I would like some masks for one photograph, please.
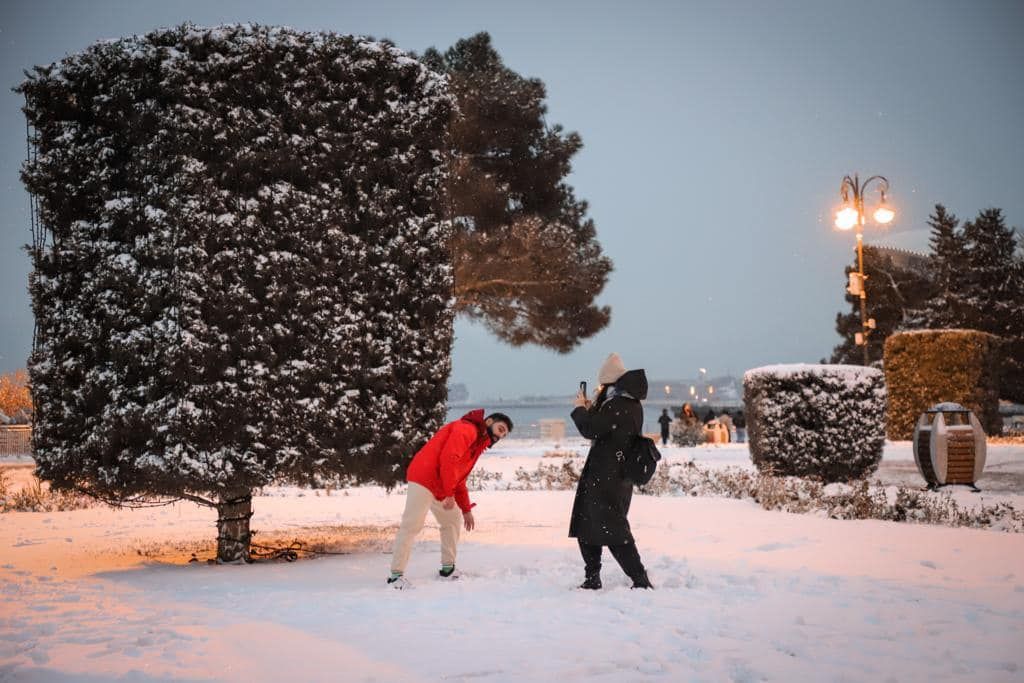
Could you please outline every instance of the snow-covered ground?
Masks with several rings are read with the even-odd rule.
[[[458,562],[464,578],[453,582],[436,578],[439,555],[436,526],[429,519],[407,572],[416,589],[396,592],[385,586],[391,539],[404,496],[368,486],[339,493],[272,487],[254,500],[256,539],[329,538],[341,553],[309,560],[228,566],[186,562],[193,552],[208,558],[214,513],[186,502],[155,509],[116,511],[101,507],[58,513],[0,514],[0,681],[217,680],[322,681],[691,681],[1021,681],[1024,674],[1024,534],[876,521],[845,521],[765,511],[751,501],[711,498],[635,496],[630,518],[656,591],[633,591],[610,557],[606,558],[602,592],[574,590],[582,577],[581,560],[566,532],[572,491],[502,491],[518,470],[561,460],[541,457],[553,444],[509,440],[483,457],[482,469],[503,475],[475,493],[477,530],[463,535]],[[981,495],[959,487],[956,500],[1024,502],[1024,445],[991,445]],[[708,467],[750,467],[744,446],[664,449],[669,463],[692,459]],[[878,476],[885,484],[919,485],[908,443],[889,444]],[[27,464],[6,463],[13,481],[28,474]]]

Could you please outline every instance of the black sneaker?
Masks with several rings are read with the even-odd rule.
[[[599,576],[588,576],[585,580],[579,587],[580,589],[591,590],[599,590],[602,588],[602,584],[601,580]]]
[[[456,579],[461,578],[461,573],[457,571],[454,565],[450,567],[442,567],[439,571],[439,575],[441,578]]]

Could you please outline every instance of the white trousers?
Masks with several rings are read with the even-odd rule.
[[[463,518],[462,513],[457,505],[449,510],[444,509],[441,502],[435,498],[428,488],[411,481],[408,485],[405,507],[398,532],[395,539],[391,567],[392,572],[404,572],[408,563],[413,543],[424,525],[426,514],[429,508],[440,527],[441,547],[441,564],[454,565],[456,558],[456,550]]]

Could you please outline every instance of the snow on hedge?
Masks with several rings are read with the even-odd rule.
[[[443,418],[452,334],[450,232],[438,215],[447,125],[453,106],[445,80],[390,44],[357,37],[248,25],[203,28],[185,25],[94,45],[53,65],[38,67],[21,85],[37,157],[24,168],[23,181],[39,201],[40,217],[53,241],[35,253],[31,292],[38,330],[30,367],[37,411],[35,451],[41,475],[59,484],[77,484],[114,496],[242,491],[278,479],[301,481],[344,474],[391,483],[407,457]]]
[[[886,394],[883,374],[880,370],[859,366],[794,364],[768,366],[752,369],[744,374],[744,401],[748,424],[751,458],[758,469],[770,468],[778,474],[818,477],[826,481],[847,481],[875,472],[882,455]]]

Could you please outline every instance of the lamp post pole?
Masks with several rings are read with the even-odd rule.
[[[862,346],[864,366],[869,365],[868,339],[875,322],[867,317],[866,306],[866,276],[864,271],[863,248],[863,228],[866,222],[866,213],[864,207],[864,197],[869,184],[875,182],[878,186],[881,198],[879,206],[874,212],[873,219],[880,224],[889,223],[896,214],[886,206],[886,195],[889,189],[888,179],[879,175],[871,176],[861,183],[858,174],[844,176],[841,184],[840,193],[844,206],[837,214],[835,223],[838,228],[846,230],[856,228],[856,235],[858,266],[858,275],[856,292],[859,296],[862,327],[858,344]]]

